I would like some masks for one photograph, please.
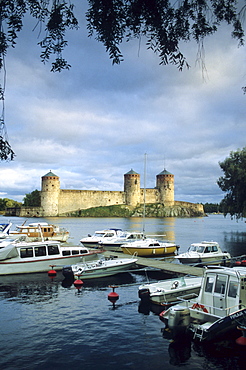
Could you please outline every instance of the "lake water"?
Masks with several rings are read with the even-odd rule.
[[[156,313],[148,310],[142,310],[138,297],[138,286],[146,280],[146,274],[133,274],[125,273],[117,276],[91,281],[85,281],[81,292],[65,284],[62,274],[58,273],[52,281],[46,274],[36,274],[0,277],[0,315],[1,319],[0,354],[0,368],[5,370],[16,369],[79,369],[88,370],[139,369],[143,370],[176,369],[183,368],[188,370],[201,369],[245,369],[244,349],[236,345],[234,341],[221,344],[212,349],[184,341],[180,343],[172,342],[162,336],[163,324]],[[180,245],[180,252],[184,252],[191,243],[206,240],[213,240],[219,242],[223,249],[235,256],[246,254],[246,225],[244,220],[235,221],[220,215],[212,215],[208,217],[189,219],[183,218],[145,219],[145,233],[159,236],[166,234],[165,239],[174,240]],[[71,236],[70,242],[77,244],[82,237],[97,230],[109,227],[115,227],[127,230],[142,231],[142,219],[104,218],[50,218],[48,219],[28,219],[27,222],[47,221],[69,229]],[[119,295],[119,299],[114,308],[107,297],[112,290],[109,286],[115,284],[119,287],[116,290]],[[25,220],[21,218],[8,218],[16,225],[22,224]],[[148,275],[149,280],[154,279],[155,275]],[[5,217],[0,217],[0,222],[6,221]]]

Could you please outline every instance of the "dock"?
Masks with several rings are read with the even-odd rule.
[[[138,260],[137,264],[143,267],[149,267],[161,270],[163,272],[168,274],[177,276],[178,275],[186,275],[203,276],[204,268],[181,264],[177,264],[169,262],[154,259],[150,258],[140,257],[135,257],[139,259]],[[132,256],[123,253],[119,253],[111,251],[107,251],[105,252],[104,253],[105,257],[114,256],[112,257],[125,258],[129,258]]]

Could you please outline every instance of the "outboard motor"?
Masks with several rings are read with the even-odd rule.
[[[185,332],[188,327],[190,323],[190,312],[189,308],[182,306],[176,305],[178,306],[172,306],[169,310],[168,326],[172,331],[174,336],[178,335],[177,334]]]
[[[64,277],[68,279],[73,279],[74,277],[74,275],[72,269],[70,265],[67,265],[63,267],[62,272]]]
[[[144,302],[149,302],[150,300],[150,293],[148,288],[142,288],[141,290],[140,288],[138,294],[140,299]]]

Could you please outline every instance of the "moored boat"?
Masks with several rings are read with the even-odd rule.
[[[87,248],[83,246],[76,246],[62,245],[56,241],[43,241],[31,242],[16,240],[0,249],[0,275],[21,274],[29,273],[46,272],[50,270],[50,266],[55,266],[55,270],[61,270],[64,265],[76,263],[85,260],[99,259],[96,251],[91,251]]]
[[[144,234],[140,232],[125,232],[121,234],[123,235],[116,236],[112,238],[106,238],[99,242],[99,246],[104,250],[115,251],[122,251],[121,249],[121,245],[124,244],[132,242],[137,240],[141,240],[144,238]]]
[[[230,253],[224,252],[221,249],[218,243],[213,241],[203,241],[199,243],[192,243],[187,252],[180,254],[175,257],[177,259],[182,263],[193,264],[217,264],[226,263],[226,261],[231,259]]]
[[[9,235],[15,237],[26,235],[30,238],[31,241],[41,240],[45,239],[46,240],[53,240],[62,242],[66,242],[67,241],[69,237],[69,233],[66,229],[50,224],[46,222],[42,222],[38,223],[31,223],[27,225],[16,226],[16,230],[12,231],[10,231]]]
[[[84,246],[92,248],[96,248],[100,247],[99,243],[101,243],[105,241],[111,241],[113,238],[118,237],[123,237],[125,234],[126,233],[121,230],[123,229],[110,228],[112,229],[107,229],[95,231],[96,232],[92,235],[88,234],[88,236],[81,239],[80,241]]]
[[[231,268],[218,266],[217,268],[209,268],[205,270],[201,288],[197,299],[184,299],[181,304],[174,305],[160,314],[160,319],[166,323],[166,328],[171,331],[174,337],[179,336],[183,333],[187,332],[191,332],[194,339],[202,341],[212,341],[234,333],[240,334],[237,327],[246,327],[246,267],[235,267]]]
[[[121,250],[126,254],[141,256],[148,257],[152,257],[163,256],[172,254],[176,253],[179,247],[179,246],[174,243],[171,242],[159,241],[155,239],[147,238],[140,240],[121,245]]]
[[[182,277],[164,280],[153,283],[143,284],[139,286],[138,293],[139,298],[144,302],[150,302],[162,306],[169,306],[173,304],[178,302],[182,298],[187,297],[193,295],[198,295],[200,290],[202,281],[202,277],[198,277],[182,276]]]
[[[114,275],[129,270],[137,263],[137,258],[107,258],[96,261],[79,263],[72,265],[68,266],[64,266],[62,271],[65,278],[75,278],[88,279],[104,277]]]

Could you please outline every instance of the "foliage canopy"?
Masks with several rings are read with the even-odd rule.
[[[238,150],[234,152],[231,152],[229,157],[219,164],[225,175],[219,178],[217,182],[222,191],[227,193],[221,203],[224,215],[229,214],[233,217],[234,216],[237,218],[246,217],[246,146],[242,150]]]
[[[201,46],[205,37],[215,33],[224,21],[232,27],[232,37],[242,45],[244,41],[244,32],[242,23],[245,13],[245,1],[235,0],[182,0],[178,1],[158,0],[87,0],[88,6],[86,13],[88,36],[93,36],[104,45],[113,63],[119,64],[124,58],[119,47],[123,40],[129,41],[134,38],[145,37],[147,48],[157,53],[160,59],[160,64],[174,64],[178,69],[182,70],[184,66],[189,66],[181,49],[182,42],[187,42],[193,39]],[[49,62],[51,57],[55,57],[51,64],[51,71],[61,71],[70,67],[69,63],[63,57],[62,52],[67,45],[66,36],[66,31],[70,29],[78,29],[78,21],[74,12],[76,1],[66,0],[0,0],[0,71],[5,69],[5,58],[7,50],[10,46],[14,47],[19,33],[23,27],[24,15],[29,14],[37,20],[37,24],[43,32],[39,44],[41,48],[41,62]],[[15,155],[10,146],[6,136],[0,131],[0,160],[13,159]],[[0,86],[0,100],[4,101],[5,80]],[[0,116],[0,121],[4,123],[4,105]]]
[[[38,191],[37,189],[28,194],[26,194],[23,200],[23,205],[29,207],[40,207],[41,205],[41,196],[40,191]]]

